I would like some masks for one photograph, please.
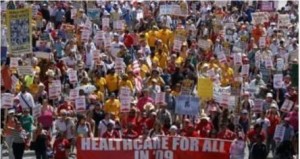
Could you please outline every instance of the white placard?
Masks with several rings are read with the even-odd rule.
[[[252,109],[253,112],[257,113],[261,113],[263,110],[263,104],[264,100],[262,99],[255,99],[254,101],[254,105]]]
[[[259,47],[262,48],[266,46],[266,37],[260,37],[259,40]]]
[[[248,76],[249,75],[250,65],[248,64],[244,64],[246,65],[242,65],[241,71],[241,75],[244,76]]]
[[[235,53],[234,56],[234,65],[238,66],[242,65],[242,54],[240,53]]]
[[[74,83],[78,82],[77,71],[75,70],[69,70],[68,73],[69,81],[72,83]]]
[[[69,93],[69,98],[71,101],[75,101],[75,99],[79,97],[79,89],[71,89]]]
[[[40,105],[36,105],[36,106],[32,108],[32,114],[34,118],[38,118],[41,114],[41,110],[42,106]]]
[[[217,56],[218,59],[220,63],[226,63],[227,61],[227,59],[224,53],[222,52],[220,52]]]
[[[165,103],[165,92],[159,92],[161,93],[156,93],[155,96],[155,104]]]
[[[182,41],[178,39],[174,39],[174,43],[173,48],[174,51],[180,52],[183,42],[184,41]]]
[[[277,60],[276,65],[277,71],[281,71],[284,70],[284,59],[282,58],[277,58],[276,62]]]
[[[17,68],[18,74],[23,75],[33,75],[34,73],[33,67],[31,66],[18,66]]]
[[[115,68],[118,73],[123,73],[125,68],[124,63],[124,62],[123,58],[116,58],[115,61]]]
[[[262,24],[269,21],[269,14],[265,12],[253,12],[255,13],[251,13],[252,17],[253,21],[252,19],[253,24]]]
[[[18,62],[19,58],[15,58],[14,57],[10,58],[10,68],[17,68],[19,66]]]
[[[3,93],[1,97],[1,107],[4,108],[12,108],[13,107],[13,103],[14,95],[10,93]]]
[[[102,18],[102,29],[109,28],[109,18]]]
[[[291,22],[290,23],[290,18],[288,14],[278,14],[278,26],[280,29],[283,28],[288,28],[286,27],[290,26]]]
[[[51,84],[48,89],[49,99],[56,99],[60,96],[60,92],[57,86],[53,84]]]
[[[50,59],[51,53],[49,52],[48,52],[37,51],[33,52],[35,56],[36,57],[42,59]]]
[[[211,43],[210,45],[209,41],[203,39],[199,39],[198,42],[198,46],[203,49],[206,50],[210,48],[211,47]]]
[[[124,25],[122,20],[115,20],[117,21],[113,21],[113,29],[118,30],[122,30]]]
[[[86,109],[86,100],[85,96],[79,96],[81,97],[77,97],[75,100],[75,103],[76,111],[80,112],[81,111],[85,111]]]
[[[99,32],[98,30],[95,36],[95,39],[98,40],[103,40],[104,38],[104,31],[100,30]]]
[[[131,92],[130,88],[126,87],[121,87],[119,95],[120,100],[121,104],[121,112],[128,112],[130,111],[131,101],[132,97],[131,99]]]
[[[273,83],[273,87],[277,89],[280,88],[282,88],[283,82],[283,75],[281,74],[274,74]]]
[[[52,83],[52,85],[56,87],[59,93],[63,92],[62,91],[61,88],[62,90],[62,85],[60,80],[53,80]]]
[[[72,8],[71,11],[71,19],[75,19],[73,18],[75,17],[77,13],[77,9],[76,8]]]
[[[90,37],[91,32],[88,30],[82,30],[81,35],[81,39],[84,41],[88,41]]]
[[[278,126],[277,124],[275,131],[273,139],[277,142],[281,142],[282,141],[284,137],[286,127],[285,129],[284,125],[280,124]]]
[[[268,69],[272,69],[273,65],[273,62],[271,57],[267,57],[265,60],[265,67]]]
[[[284,103],[282,105],[280,110],[283,112],[287,113],[290,112],[290,111],[292,108],[294,104],[294,102],[288,99],[285,99]]]

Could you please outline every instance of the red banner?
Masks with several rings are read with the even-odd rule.
[[[225,140],[202,138],[173,137],[162,136],[164,137],[153,138],[144,140],[140,139],[130,140],[132,139],[115,139],[93,138],[79,138],[77,144],[77,159],[97,159],[95,158],[111,159],[175,159],[229,159],[229,152],[231,141]]]

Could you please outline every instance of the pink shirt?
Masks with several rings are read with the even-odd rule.
[[[43,126],[44,127],[48,128],[52,126],[53,120],[53,111],[49,105],[47,108],[41,111],[41,114],[39,118],[38,119],[38,120]]]

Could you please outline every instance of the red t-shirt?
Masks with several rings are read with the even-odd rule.
[[[236,135],[235,133],[227,129],[224,131],[222,131],[218,133],[217,138],[222,139],[231,140],[235,139]]]
[[[106,131],[102,136],[104,138],[120,138],[120,136],[118,132],[113,130],[114,131],[108,132],[110,131]]]
[[[70,147],[69,141],[66,139],[59,139],[55,140],[55,141],[53,145],[54,153],[54,158],[57,159],[65,159],[69,156],[66,155],[66,149],[69,149]]]
[[[129,35],[124,35],[124,45],[128,48],[132,46],[134,41],[133,37],[132,36],[128,34]]]
[[[122,137],[126,139],[134,139],[138,138],[139,135],[138,134],[136,131],[132,130],[131,131],[126,130],[122,132],[124,133],[123,134]]]
[[[152,129],[155,121],[155,119],[150,118],[146,119],[145,123],[146,122],[147,129],[150,129],[148,130]]]
[[[280,118],[276,115],[268,115],[267,118],[268,118],[270,122],[270,126],[267,131],[269,135],[273,135],[275,133],[276,125],[280,123]]]
[[[199,133],[198,135],[197,131],[192,131],[194,132],[186,132],[184,136],[189,137],[199,137]]]
[[[202,122],[202,121],[197,125],[196,130],[199,131],[200,131],[200,137],[209,137],[210,131],[214,130],[213,129],[213,124],[210,122]]]
[[[266,137],[265,136],[264,132],[262,131],[259,132],[261,133],[258,133],[254,130],[250,130],[252,131],[249,131],[248,135],[247,135],[251,143],[253,143],[257,141],[257,137],[259,134],[262,135],[262,141],[264,141]]]

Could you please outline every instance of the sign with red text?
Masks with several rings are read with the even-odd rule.
[[[77,143],[77,159],[96,158],[99,156],[102,158],[111,158],[113,159],[122,157],[122,159],[181,159],[185,158],[198,159],[210,159],[225,158],[229,158],[231,141],[225,140],[202,138],[176,137],[171,137],[163,136],[161,137],[151,138],[143,140],[139,139],[116,139],[94,138],[78,138]]]
[[[75,99],[75,106],[77,111],[84,111],[86,107],[86,100],[85,96],[81,96]]]

